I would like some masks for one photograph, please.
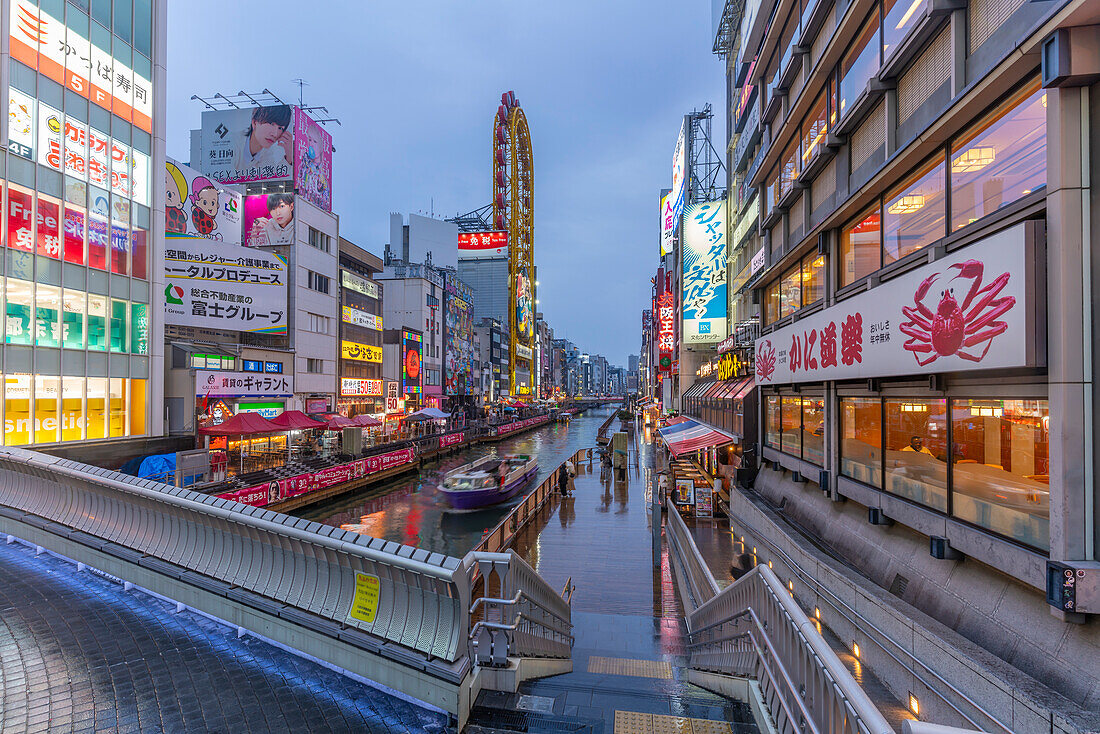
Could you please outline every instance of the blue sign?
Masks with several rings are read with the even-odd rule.
[[[262,372],[263,370],[261,361],[247,360],[242,360],[242,369],[246,372]]]
[[[280,362],[264,362],[264,372],[269,373],[274,373],[281,374],[283,371],[283,364]]]

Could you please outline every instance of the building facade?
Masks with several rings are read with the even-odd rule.
[[[423,349],[421,355],[421,407],[441,408],[443,396],[442,380],[443,368],[443,308],[444,285],[443,272],[425,264],[387,265],[378,277],[385,288],[385,298],[383,302],[383,318],[387,331],[405,327],[416,331],[422,338]],[[400,375],[387,374],[385,379],[399,379]]]
[[[137,442],[163,433],[163,318],[154,309],[164,288],[161,262],[152,244],[163,237],[164,177],[153,174],[164,166],[166,3],[140,0],[112,12],[100,4],[90,10],[68,3],[39,4],[18,0],[2,3],[3,18],[34,18],[39,32],[30,34],[25,23],[9,23],[3,59],[10,103],[8,147],[1,159],[6,203],[4,272],[5,314],[3,353],[5,446]],[[88,66],[80,54],[113,66],[122,82],[105,91],[91,85]]]
[[[382,364],[382,347],[384,284],[372,278],[382,270],[383,260],[341,237],[339,258],[340,270],[340,344],[338,402],[338,413],[350,417],[365,413],[381,419],[385,413],[384,378]]]

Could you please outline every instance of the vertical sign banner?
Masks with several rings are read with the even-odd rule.
[[[447,272],[445,279],[444,330],[444,395],[468,395],[472,393],[473,341],[473,313],[471,288]]]
[[[671,194],[666,194],[661,198],[660,205],[661,242],[660,253],[662,257],[666,256],[674,251],[675,236],[676,228],[676,221],[671,200]]]
[[[412,395],[415,401],[419,403],[419,396],[422,392],[422,371],[421,367],[422,349],[422,335],[404,328],[401,333],[402,381],[402,395],[407,398]]]
[[[678,228],[685,203],[687,167],[687,122],[685,118],[678,137],[672,161],[672,188],[667,198],[668,209],[662,217],[671,217],[671,232],[673,236]],[[664,239],[662,239],[662,254],[667,254],[664,250]],[[671,247],[667,252],[672,252]],[[668,230],[663,229],[663,233]]]
[[[166,162],[166,193],[165,198],[166,232],[210,239],[237,245],[241,245],[243,203],[241,193],[227,189],[188,166],[168,158]]]
[[[683,339],[686,344],[705,344],[721,342],[727,335],[727,288],[726,279],[727,261],[726,200],[693,204],[685,208],[683,246]]]
[[[332,179],[332,138],[328,132],[299,108],[295,107],[294,114],[294,170],[295,188],[298,194],[325,211],[331,211],[332,197],[331,187]]]
[[[658,292],[656,302],[658,358],[658,372],[663,373],[670,373],[672,369],[673,354],[675,347],[675,301],[673,292],[671,288],[671,278],[662,267],[658,270],[657,285]]]

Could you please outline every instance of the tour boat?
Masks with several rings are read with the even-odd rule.
[[[500,503],[514,496],[535,476],[538,466],[537,459],[527,455],[516,455],[494,456],[490,455],[452,470],[446,474],[440,491],[445,495],[452,507],[457,510],[472,510]],[[504,480],[501,481],[501,465],[506,465]]]

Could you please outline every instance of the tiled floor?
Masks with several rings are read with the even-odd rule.
[[[88,572],[77,573],[73,565],[47,555],[36,556],[24,545],[0,543],[0,732],[200,732],[234,734],[245,732],[407,732],[444,731],[447,717],[424,710],[247,636],[239,640],[234,630],[191,612],[174,613],[175,607],[137,591],[124,592],[121,586]]]

